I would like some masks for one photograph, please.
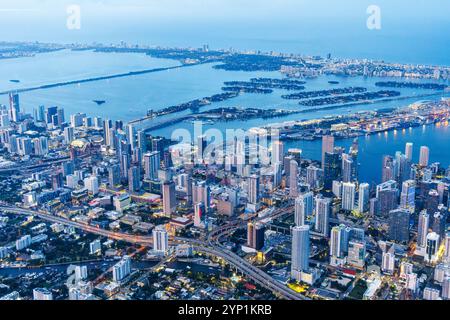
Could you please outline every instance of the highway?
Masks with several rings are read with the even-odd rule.
[[[219,257],[234,267],[256,283],[270,290],[279,297],[291,300],[307,300],[309,299],[297,293],[271,277],[271,276],[222,246],[218,240],[226,233],[229,233],[233,229],[245,226],[246,221],[240,222],[236,221],[220,230],[215,236],[211,237],[208,242],[198,240],[189,238],[175,237],[170,240],[171,244],[187,243],[192,245],[194,250]],[[138,236],[115,232],[110,231],[51,215],[45,212],[26,209],[8,206],[0,206],[0,210],[7,213],[36,216],[44,220],[69,226],[91,233],[117,240],[125,241],[129,243],[138,244],[149,246],[153,245],[153,238],[150,236]],[[281,215],[292,212],[292,208],[283,208],[264,218],[277,217]]]

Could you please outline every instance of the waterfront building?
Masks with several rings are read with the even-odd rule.
[[[412,162],[413,152],[413,143],[409,142],[407,144],[406,142],[405,149],[405,155],[407,159],[410,163]]]
[[[322,158],[321,156],[322,169],[325,169],[325,154],[328,153],[332,153],[334,149],[334,136],[326,136],[325,134],[322,138]]]
[[[420,150],[420,154],[419,163],[421,167],[427,167],[429,163],[429,148],[426,146],[421,146]]]
[[[333,152],[326,152],[324,158],[324,168],[323,166],[324,174],[324,186],[325,190],[331,190],[333,181],[340,179],[341,175],[342,165],[341,154],[336,150]]]

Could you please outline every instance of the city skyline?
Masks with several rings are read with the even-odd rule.
[[[406,7],[406,1],[346,2],[349,7],[325,1],[264,1],[255,9],[255,2],[187,1],[182,11],[179,1],[104,1],[59,2],[30,0],[20,4],[10,1],[2,3],[0,25],[14,21],[0,48],[0,151],[0,300],[153,300],[186,301],[177,314],[209,317],[221,311],[201,305],[205,300],[260,303],[257,311],[243,308],[235,315],[271,315],[271,300],[325,301],[388,300],[450,300],[450,148],[450,65],[439,48],[447,47],[445,8],[423,2]],[[18,34],[45,16],[52,17],[25,37]],[[308,28],[319,26],[313,33],[293,38],[296,28]],[[433,22],[421,32],[407,23],[419,24],[423,18]],[[163,31],[143,35],[152,24]],[[418,51],[410,51],[411,41],[417,36]],[[133,29],[137,37],[120,38]],[[392,51],[383,56],[383,47],[392,45]],[[410,40],[396,42],[406,32]],[[186,30],[177,33],[176,29],[186,23]],[[425,48],[419,44],[425,39],[431,44]],[[352,38],[344,46],[339,39]],[[246,24],[248,31],[235,33]],[[402,19],[393,21],[402,9]],[[293,24],[302,15],[308,19]],[[180,42],[185,32],[193,34]],[[165,27],[177,20],[174,29]]]

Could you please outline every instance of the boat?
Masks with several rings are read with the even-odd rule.
[[[104,100],[93,100],[93,103],[94,101],[97,105],[101,105],[107,102]]]
[[[20,83],[20,80],[14,79],[12,79],[8,81],[15,83]]]

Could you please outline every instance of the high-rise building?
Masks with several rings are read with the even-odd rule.
[[[410,211],[403,209],[397,209],[395,210],[391,210],[389,214],[389,236],[390,240],[399,242],[403,243],[407,243],[409,240],[409,229]]]
[[[325,154],[328,153],[332,153],[334,148],[334,136],[323,136],[322,139],[322,159],[321,157],[322,163],[322,169],[326,168],[325,167]]]
[[[325,190],[331,190],[333,181],[340,179],[342,170],[342,165],[341,154],[336,150],[330,153],[326,151],[324,158],[324,186]]]
[[[203,203],[201,201],[194,206],[194,226],[197,227],[202,227],[204,226],[203,222],[205,218],[205,207]]]
[[[365,264],[366,248],[366,243],[365,241],[355,240],[350,240],[348,246],[348,250],[347,263],[352,266],[359,268],[363,268]]]
[[[91,176],[84,179],[84,184],[90,194],[95,195],[97,195],[99,191],[99,182],[97,177],[95,176]]]
[[[306,168],[306,182],[310,187],[312,189],[317,189],[321,187],[323,176],[323,170],[316,167],[313,165],[311,165]]]
[[[200,181],[202,182],[193,182],[192,185],[192,201],[194,205],[200,202],[204,204],[205,208],[205,212],[208,213],[210,205],[210,189],[208,185],[207,185],[205,181]]]
[[[429,228],[429,215],[426,210],[424,210],[419,214],[418,223],[418,224],[417,246],[421,248],[425,248],[426,246],[426,239],[428,234]]]
[[[405,153],[406,159],[410,162],[412,162],[413,152],[413,143],[409,142],[407,144],[406,142],[405,149]]]
[[[257,204],[259,201],[259,196],[260,190],[259,192],[260,184],[260,179],[258,175],[253,175],[249,177],[248,182],[248,202],[252,204]]]
[[[131,258],[128,256],[124,256],[121,261],[120,261],[116,264],[113,267],[113,279],[115,282],[119,282],[126,278],[131,272]]]
[[[166,254],[169,248],[168,239],[168,233],[163,225],[159,225],[154,228],[152,232],[153,238],[153,250],[156,252],[162,253]]]
[[[393,274],[394,273],[395,263],[395,256],[393,253],[389,252],[383,252],[382,255],[382,259],[381,270],[385,273],[389,274]]]
[[[261,223],[258,222],[256,223],[251,222],[247,224],[247,246],[256,250],[261,250],[264,246],[264,242],[265,226]]]
[[[420,151],[419,165],[422,167],[427,167],[429,163],[429,148],[426,146],[421,146]]]
[[[64,140],[66,144],[70,144],[74,139],[74,128],[72,127],[68,127],[64,128]]]
[[[443,209],[433,214],[432,231],[437,233],[439,235],[440,239],[444,239],[446,233],[447,227],[446,229],[446,224],[448,212],[447,208],[441,208]]]
[[[293,160],[291,160],[289,164],[290,168],[289,173],[289,186],[290,194],[289,192],[290,197],[297,197],[298,193],[298,165],[297,161]]]
[[[348,251],[348,244],[350,233],[350,229],[344,225],[340,225],[332,228],[330,238],[330,263],[333,265],[338,265],[338,259],[342,259]]]
[[[291,268],[291,273],[293,277],[296,272],[307,271],[309,270],[309,256],[310,252],[309,233],[310,230],[308,224],[303,226],[297,226],[292,228],[292,245]]]
[[[163,212],[164,216],[169,217],[175,212],[177,204],[176,202],[175,185],[173,181],[165,181],[162,186],[163,192],[162,191],[163,197]]]
[[[130,193],[138,192],[140,189],[140,168],[136,166],[132,166],[128,171],[128,189]]]
[[[113,187],[119,184],[120,184],[121,180],[120,171],[120,165],[116,164],[114,164],[108,168],[108,181],[110,186]]]
[[[354,209],[355,203],[356,189],[356,185],[350,182],[346,182],[342,184],[342,209],[346,211],[351,211]]]
[[[427,236],[426,241],[427,241],[426,250],[425,261],[428,262],[432,262],[430,263],[436,262],[438,258],[439,244],[439,236],[438,234],[434,232],[430,232]]]
[[[358,208],[359,213],[365,213],[369,211],[370,191],[369,189],[370,187],[368,183],[361,183],[359,186]]]
[[[402,190],[400,198],[400,206],[405,209],[409,209],[412,212],[414,212],[415,204],[415,196],[416,184],[414,180],[408,180],[403,182],[402,186]]]
[[[312,215],[313,214],[314,204],[314,196],[312,192],[308,192],[298,196],[295,201],[295,222],[296,226],[299,226],[304,225],[307,217]]]
[[[160,168],[160,153],[156,151],[148,153],[147,152],[144,156],[144,164],[145,178],[153,180],[157,179],[158,175],[158,171]]]
[[[16,93],[9,92],[10,115],[10,120],[14,122],[19,122],[20,120],[20,110],[19,95]]]
[[[284,147],[283,142],[279,141],[274,141],[272,144],[272,163],[277,163],[277,162],[281,163],[283,162],[284,152]]]
[[[329,223],[329,219],[331,208],[330,203],[331,205],[331,199],[327,198],[323,198],[318,196],[316,196],[315,201],[315,231],[320,233],[321,234],[326,237],[328,236]]]
[[[342,181],[345,182],[350,182],[355,181],[355,176],[354,176],[356,164],[354,162],[351,156],[347,154],[342,154]]]

